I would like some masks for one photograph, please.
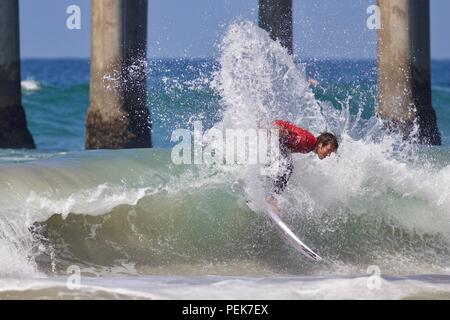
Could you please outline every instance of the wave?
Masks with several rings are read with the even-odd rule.
[[[41,86],[39,82],[31,79],[29,79],[21,81],[21,85],[22,89],[23,89],[27,91],[37,91],[41,89]]]
[[[20,167],[0,166],[2,185],[1,235],[3,264],[0,271],[3,276],[62,273],[73,264],[80,266],[85,273],[97,275],[114,274],[181,274],[264,275],[283,274],[362,273],[369,264],[377,264],[387,273],[443,272],[448,266],[449,253],[448,198],[437,194],[437,190],[447,189],[450,172],[448,165],[432,174],[396,161],[386,161],[378,168],[372,154],[367,154],[366,160],[353,164],[355,174],[349,176],[347,162],[336,163],[334,178],[319,171],[320,163],[311,161],[312,169],[323,181],[330,180],[329,189],[323,190],[321,180],[311,179],[311,174],[295,177],[286,197],[287,224],[332,264],[318,266],[302,259],[286,245],[278,232],[263,215],[253,212],[246,204],[246,182],[233,173],[171,165],[169,152],[164,150],[129,150],[85,153],[30,163]],[[334,193],[333,181],[341,180],[347,186]],[[396,178],[386,173],[397,171]],[[296,159],[296,166],[302,166],[300,159]],[[133,266],[124,270],[123,265]]]

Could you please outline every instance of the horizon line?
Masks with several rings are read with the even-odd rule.
[[[303,60],[308,60],[306,61],[315,60],[333,60],[362,61],[376,61],[376,57],[371,58],[369,57],[350,57],[352,58],[344,57],[294,57],[294,61]],[[219,58],[218,56],[197,56],[193,57],[149,57],[146,59],[150,61],[155,60],[215,60]],[[63,57],[65,56],[57,57],[21,57],[20,60],[91,60],[91,56],[69,57]],[[450,60],[450,57],[431,57],[431,61],[446,61]]]

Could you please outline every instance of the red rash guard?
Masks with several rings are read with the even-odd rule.
[[[295,125],[291,123],[281,120],[274,121],[274,125],[285,129],[289,132],[289,136],[287,138],[286,144],[290,151],[296,153],[308,153],[314,150],[316,145],[316,140],[315,136],[306,130]]]

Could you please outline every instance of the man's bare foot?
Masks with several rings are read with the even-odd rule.
[[[281,219],[283,215],[281,209],[279,208],[277,199],[272,195],[266,198],[267,203],[271,206],[277,215],[278,215]]]

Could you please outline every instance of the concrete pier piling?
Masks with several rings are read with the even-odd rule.
[[[287,48],[291,55],[293,52],[293,25],[292,4],[292,0],[259,0],[259,27],[267,31],[273,40],[279,40],[282,45]]]
[[[21,95],[20,56],[19,12],[19,7],[18,0],[1,0],[0,3],[0,148],[26,148],[35,149],[35,143],[28,129],[24,110],[22,106]]]
[[[147,11],[148,5],[147,0],[92,0],[92,31],[90,97],[90,105],[86,119],[86,149],[110,149],[151,147],[151,121],[147,103]]]
[[[380,9],[381,28],[378,32],[377,42],[378,52],[378,115],[385,120],[388,128],[402,134],[405,138],[409,138],[414,128],[416,122],[418,126],[417,136],[420,143],[436,145],[441,144],[441,138],[437,127],[435,111],[432,106],[430,64],[430,7],[429,0],[378,0],[378,5]]]

